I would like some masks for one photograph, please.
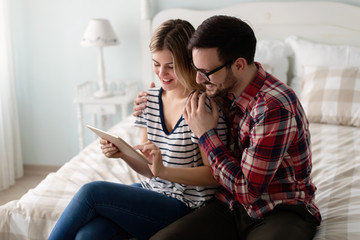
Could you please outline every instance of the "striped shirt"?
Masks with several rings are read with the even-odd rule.
[[[311,160],[310,135],[308,122],[298,98],[290,88],[264,71],[260,64],[256,63],[259,69],[255,78],[238,98],[229,95],[226,99],[225,113],[227,117],[230,137],[228,147],[223,143],[214,129],[207,132],[201,136],[199,142],[209,158],[214,176],[223,186],[216,195],[219,200],[226,203],[232,208],[235,202],[242,204],[251,218],[258,219],[274,209],[277,204],[305,204],[309,212],[321,222],[321,217],[318,209],[314,202],[316,188],[313,184],[310,176],[312,165]]]
[[[164,166],[179,168],[186,168],[202,166],[203,164],[199,148],[198,141],[183,117],[181,116],[173,130],[169,133],[165,125],[162,103],[162,88],[153,88],[148,91],[149,94],[146,107],[141,115],[136,119],[135,126],[142,127],[147,127],[147,131],[148,139],[156,144],[160,149]],[[142,182],[143,187],[166,195],[177,199],[183,202],[190,208],[197,208],[203,206],[204,202],[212,198],[218,188],[217,187],[191,186],[172,182],[156,177],[152,178]],[[227,135],[227,126],[222,114],[220,112],[220,116],[217,131],[219,135],[219,140],[226,144]],[[207,106],[210,107],[209,102],[207,99]]]

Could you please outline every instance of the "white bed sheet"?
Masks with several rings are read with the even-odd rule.
[[[318,189],[316,193],[316,202],[322,215],[323,220],[315,239],[320,240],[337,240],[341,239],[354,240],[360,239],[360,128],[336,125],[311,123],[310,126],[312,143],[313,163],[313,180]]]
[[[72,197],[83,184],[93,181],[100,180],[129,184],[139,181],[144,178],[138,175],[120,160],[104,158],[100,150],[98,140],[87,147],[57,171],[48,175],[38,186],[28,192],[19,200],[13,201],[0,207],[0,240],[47,239],[55,223]],[[323,221],[315,238],[317,240],[356,240],[360,238],[360,128],[323,124],[312,123],[311,126],[313,158],[313,179],[318,188],[316,195],[316,200],[323,217]],[[136,128],[132,126],[133,118],[131,117],[112,128],[111,132],[120,135],[132,144],[137,144],[139,132]]]
[[[115,159],[108,159],[101,153],[99,141],[96,140],[54,173],[50,173],[40,184],[33,189],[29,190],[21,199],[14,201],[0,207],[0,240],[47,239],[53,227],[70,200],[80,187],[86,183],[99,180],[128,184],[140,181],[143,177],[137,174],[121,160]],[[130,117],[111,128],[110,132],[118,135],[131,144],[135,146],[139,130],[133,126],[134,117]]]

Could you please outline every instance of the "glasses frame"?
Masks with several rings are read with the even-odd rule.
[[[195,66],[192,60],[191,59],[191,63],[195,70],[203,77],[209,82],[211,82],[210,78],[208,77],[211,75],[217,72],[226,66],[232,64],[237,58],[235,59],[230,61],[210,71],[206,73],[199,69]]]

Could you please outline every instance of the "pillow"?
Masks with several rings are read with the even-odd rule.
[[[290,68],[294,70],[294,75],[288,83],[299,96],[301,89],[302,70],[302,66],[330,66],[353,67],[358,67],[360,64],[360,48],[356,47],[349,46],[343,45],[334,45],[317,43],[307,40],[301,38],[296,36],[291,36],[284,40],[285,42],[291,50],[293,52],[294,60]]]
[[[303,69],[302,91],[301,92],[300,99],[308,118],[309,122],[337,124],[360,127],[360,69],[357,67],[342,68],[344,67],[327,67],[305,66]]]
[[[285,43],[281,41],[273,40],[260,40],[257,42],[257,46],[254,59],[262,65],[265,71],[266,71],[283,82],[287,84],[288,80],[287,76],[289,65],[289,57],[291,53]]]

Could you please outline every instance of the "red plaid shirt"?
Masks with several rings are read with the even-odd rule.
[[[311,161],[310,135],[308,122],[298,98],[290,88],[264,71],[260,64],[256,63],[259,69],[257,75],[241,95],[236,99],[232,96],[224,100],[229,103],[225,105],[225,112],[227,116],[230,136],[230,146],[225,146],[220,139],[215,129],[210,130],[202,135],[200,139],[200,144],[209,158],[214,176],[223,186],[216,195],[219,200],[226,203],[232,208],[236,201],[242,204],[251,218],[259,219],[265,214],[271,211],[279,204],[297,204],[304,203],[311,214],[321,221],[321,217],[318,209],[314,202],[316,188],[313,184],[310,175],[312,166]]]

